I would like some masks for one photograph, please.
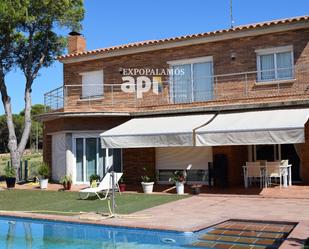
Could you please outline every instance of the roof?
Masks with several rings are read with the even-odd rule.
[[[242,31],[252,30],[260,28],[265,28],[278,25],[296,23],[300,22],[309,21],[309,16],[301,16],[295,17],[285,19],[281,19],[269,21],[250,24],[244,25],[236,26],[232,28],[213,31],[202,33],[187,35],[161,39],[155,40],[149,40],[137,42],[114,46],[85,51],[83,52],[75,53],[63,55],[56,58],[60,60],[69,59],[75,57],[81,57],[90,55],[94,55],[101,54],[107,52],[120,50],[124,49],[141,47],[148,46],[152,46],[161,44],[166,43],[175,42],[193,39],[213,36],[228,33],[232,33]]]

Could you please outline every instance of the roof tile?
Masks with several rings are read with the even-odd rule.
[[[267,27],[280,24],[295,23],[293,22],[307,21],[309,20],[309,16],[300,16],[298,17],[291,17],[293,18],[275,20],[264,22],[245,25],[236,26],[233,28],[213,31],[202,33],[187,35],[180,36],[155,40],[148,40],[144,41],[136,42],[120,45],[92,50],[64,55],[57,57],[57,59],[61,60],[79,56],[83,56],[91,54],[98,54],[110,51],[118,50],[127,48],[136,47],[141,47],[141,46],[157,44],[170,42],[177,41],[186,40],[194,38],[198,38],[210,36],[223,33],[240,31],[253,29]]]

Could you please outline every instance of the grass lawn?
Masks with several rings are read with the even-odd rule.
[[[39,191],[33,190],[5,190],[0,192],[0,210],[11,211],[37,211],[42,214],[44,210],[52,211],[77,212],[81,211],[86,212],[102,212],[107,213],[108,209],[107,200],[101,201],[96,198],[92,198],[87,200],[80,200],[78,193],[74,192]],[[116,201],[117,207],[116,212],[120,214],[126,214],[131,213],[180,199],[187,198],[187,196],[169,195],[160,195],[156,194],[152,195],[140,194],[121,194],[123,195],[116,194]]]

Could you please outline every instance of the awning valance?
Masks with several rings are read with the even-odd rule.
[[[193,146],[193,130],[211,120],[214,116],[214,114],[205,114],[201,115],[187,115],[162,117],[140,118],[134,118],[124,123],[101,134],[101,141],[102,147],[109,148],[135,148],[148,147],[189,146]]]
[[[309,117],[309,109],[283,109],[279,110],[271,110],[243,112],[219,114],[212,122],[196,131],[196,146],[240,145],[274,144],[301,143],[305,142],[304,126]]]

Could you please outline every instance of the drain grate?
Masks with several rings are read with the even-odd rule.
[[[288,234],[292,231],[296,224],[295,223],[277,222],[254,221],[234,220],[230,220],[219,224],[213,227],[206,233],[201,235],[198,241],[194,242],[191,246],[202,248],[214,248],[237,249],[248,248],[246,249],[271,248],[276,249],[280,246],[283,241],[287,238]]]

